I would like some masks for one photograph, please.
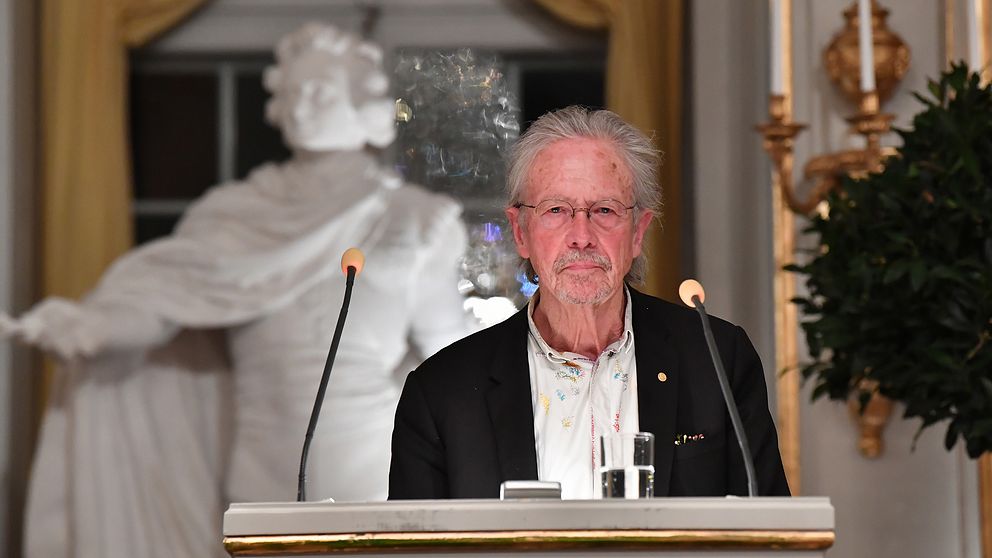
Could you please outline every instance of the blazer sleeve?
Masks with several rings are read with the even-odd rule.
[[[392,440],[392,452],[389,476],[389,499],[448,499],[448,485],[443,446],[417,371],[407,377],[396,411]]]
[[[734,354],[730,377],[731,386],[754,460],[758,496],[791,496],[778,446],[777,432],[768,407],[767,389],[763,370],[758,354],[743,329],[735,327]],[[747,495],[747,480],[741,452],[736,442],[731,442],[728,458],[729,463],[727,485],[729,494]]]

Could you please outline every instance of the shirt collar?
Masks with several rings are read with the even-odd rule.
[[[540,294],[539,290],[529,299],[527,313],[529,332],[536,341],[544,357],[553,363],[559,364],[571,361],[577,356],[572,353],[561,353],[548,345],[541,335],[533,320],[533,313],[536,308]],[[624,321],[624,327],[623,332],[619,339],[610,344],[604,351],[611,354],[622,351],[626,353],[630,351],[633,346],[632,315],[632,306],[629,289],[624,285],[625,302]],[[575,355],[570,357],[565,355]]]

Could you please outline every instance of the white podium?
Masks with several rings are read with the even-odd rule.
[[[804,497],[800,498],[665,498],[638,500],[591,500],[569,501],[543,500],[461,500],[360,503],[267,503],[231,505],[224,517],[224,544],[231,556],[323,556],[341,553],[380,556],[413,553],[437,553],[478,556],[510,552],[527,556],[602,556],[632,552],[640,556],[691,557],[745,557],[806,558],[823,555],[834,541],[834,510],[827,498]]]

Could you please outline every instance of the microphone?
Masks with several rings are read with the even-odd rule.
[[[687,306],[694,307],[700,316],[708,349],[715,368],[723,397],[730,416],[735,435],[743,455],[748,488],[748,495],[752,497],[757,496],[757,489],[753,461],[748,442],[730,386],[711,331],[708,317],[703,302],[705,298],[705,293],[701,284],[693,279],[687,279],[680,284],[679,291],[680,298]]]
[[[358,248],[349,248],[342,256],[341,264],[343,272],[346,276],[346,286],[342,305],[318,389],[305,437],[301,458],[298,481],[298,494],[297,501],[302,502],[306,500],[306,468],[309,449],[321,409],[331,371],[339,344],[342,331],[347,314],[355,278],[362,270],[364,263],[364,255]]]

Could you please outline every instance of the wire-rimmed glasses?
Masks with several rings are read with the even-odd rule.
[[[588,207],[575,207],[570,203],[563,200],[549,199],[541,202],[536,205],[517,203],[514,207],[525,207],[533,210],[537,221],[544,229],[557,229],[572,222],[577,212],[585,212],[591,224],[603,230],[613,230],[624,223],[629,212],[634,209],[636,205],[626,206],[619,201],[610,199],[597,201]]]

